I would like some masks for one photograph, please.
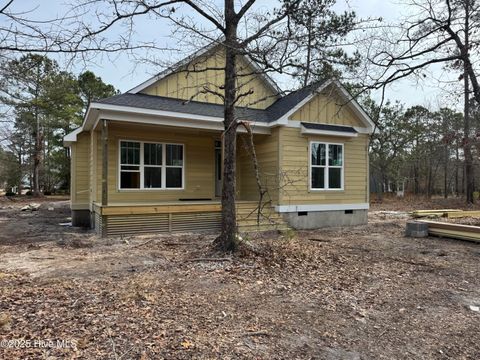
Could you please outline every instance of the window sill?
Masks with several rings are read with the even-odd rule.
[[[183,191],[186,189],[184,188],[146,188],[142,189],[117,189],[118,192],[150,192],[155,191],[159,192],[170,191]]]
[[[346,191],[342,188],[343,189],[309,189],[309,192],[342,192]]]

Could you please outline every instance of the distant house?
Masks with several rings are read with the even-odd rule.
[[[220,226],[222,175],[222,151],[223,107],[219,98],[205,89],[221,91],[223,51],[217,45],[206,48],[123,94],[104,99],[90,104],[82,126],[66,136],[63,143],[71,148],[71,204],[73,225],[94,227],[103,235],[134,234],[148,232],[173,232],[215,230]],[[368,141],[373,129],[372,121],[338,81],[326,80],[285,95],[269,77],[261,73],[255,63],[242,56],[238,62],[240,92],[247,93],[237,110],[238,119],[251,121],[262,180],[269,187],[266,208],[272,217],[262,223],[263,229],[282,223],[300,229],[366,223],[368,204]],[[258,196],[251,158],[241,138],[245,134],[238,130],[237,184],[238,213],[247,217],[255,207]],[[239,227],[245,230],[252,228],[256,223],[239,215]]]

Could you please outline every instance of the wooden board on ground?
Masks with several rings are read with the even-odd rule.
[[[425,217],[442,217],[447,215],[445,214],[461,212],[463,211],[459,209],[433,209],[431,210],[416,210],[412,212],[411,213],[412,216],[416,218]]]
[[[451,238],[471,241],[480,242],[480,227],[476,226],[468,225],[439,222],[424,220],[419,220],[420,222],[428,224],[428,234],[433,235],[447,237]]]
[[[446,215],[447,218],[453,218],[472,217],[480,217],[480,211],[462,211],[458,212],[447,212]]]
[[[474,217],[480,217],[480,211],[466,211],[458,209],[442,209],[438,210],[417,210],[410,213],[414,218],[431,217],[441,217],[451,218]]]
[[[453,212],[459,212],[463,210],[459,209],[433,209],[431,210],[416,210],[412,212],[415,213],[436,213]]]

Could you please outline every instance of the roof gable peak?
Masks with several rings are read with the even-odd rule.
[[[196,59],[206,55],[218,47],[223,46],[224,38],[220,37],[219,39],[213,41],[209,44],[205,46],[179,61],[133,88],[127,91],[127,93],[136,94],[144,90],[155,83],[178,71],[186,66]],[[267,75],[253,59],[247,55],[240,55],[245,59],[247,63],[253,67],[257,71],[259,76],[272,91],[280,96],[282,93],[281,89],[271,77]]]

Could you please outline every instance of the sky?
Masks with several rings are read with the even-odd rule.
[[[99,76],[106,82],[113,85],[122,92],[127,91],[162,70],[160,67],[138,61],[126,54],[119,54],[112,56],[98,56],[88,63],[78,62],[73,65],[71,69],[75,74],[87,69],[92,71]],[[448,92],[440,88],[436,82],[426,81],[419,83],[413,80],[402,80],[387,88],[386,98],[393,101],[397,100],[404,103],[408,106],[417,105],[423,105],[433,109],[446,105],[451,105],[451,97],[446,96]],[[385,22],[394,21],[407,14],[407,7],[397,1],[391,0],[337,0],[336,8],[340,10],[349,9],[355,11],[360,18],[373,18],[382,17]],[[167,20],[154,20],[145,17],[135,23],[135,29],[138,39],[147,40],[155,40],[158,44],[172,47],[171,29]],[[61,14],[65,11],[67,0],[19,0],[14,4],[17,10],[33,10],[29,15],[38,19],[50,18],[56,14]],[[265,9],[272,7],[277,1],[273,0],[258,0],[256,6]],[[431,77],[439,78],[447,76],[439,66],[431,71]],[[165,57],[168,62],[180,57],[178,53],[158,54],[159,58]],[[110,35],[115,36],[121,33],[122,29],[117,27],[112,29]],[[377,92],[372,95],[379,100],[381,94]],[[0,0],[1,6],[7,0]],[[137,52],[137,57],[143,55]]]

